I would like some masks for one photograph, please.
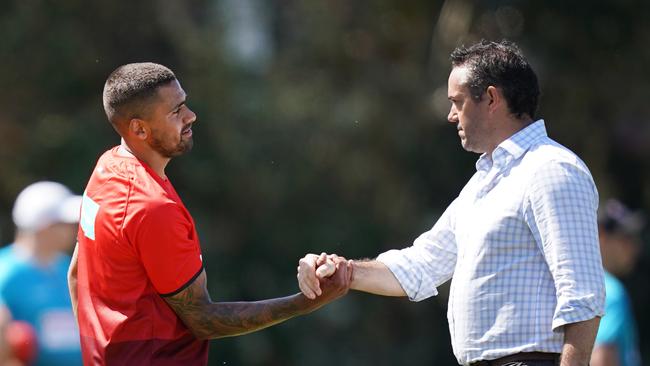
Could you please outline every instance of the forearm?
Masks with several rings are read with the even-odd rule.
[[[168,303],[175,309],[184,309],[179,314],[182,320],[199,339],[212,339],[240,335],[256,331],[279,323],[298,315],[304,314],[316,309],[313,303],[301,294],[261,301],[249,302],[217,302],[197,303],[194,299],[188,298],[184,299],[180,298],[167,299]]]
[[[301,293],[285,297],[252,302],[213,302],[210,298],[207,288],[207,278],[204,271],[188,286],[175,295],[163,297],[169,305],[196,337],[200,339],[211,339],[245,334],[271,326],[296,316],[308,313],[346,294],[349,288],[351,279],[351,271],[347,262],[337,263],[336,274],[322,280],[323,288],[323,295],[313,300],[309,299]]]
[[[384,264],[375,260],[353,261],[353,272],[351,285],[350,289],[386,296],[406,296],[405,292],[396,278],[389,268]]]
[[[590,320],[574,323],[564,325],[564,344],[561,357],[561,366],[588,366],[600,319],[599,316]]]
[[[207,289],[207,278],[203,271],[192,284],[177,294],[164,298],[184,323],[198,339],[211,339],[239,335],[262,329],[287,320],[295,316],[305,314],[317,309],[347,291],[347,287],[343,291],[333,292],[330,285],[326,297],[315,300],[310,300],[300,293],[286,297],[250,302],[212,302]]]

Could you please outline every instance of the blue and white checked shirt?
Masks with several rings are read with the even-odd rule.
[[[417,238],[411,247],[386,252],[376,258],[390,268],[411,300],[419,301],[437,294],[436,287],[452,278],[448,310],[449,327],[455,356],[460,364],[493,359],[520,352],[561,352],[563,344],[563,325],[602,316],[605,296],[603,271],[599,249],[596,216],[598,204],[598,194],[588,168],[576,155],[547,136],[543,119],[523,129],[500,144],[491,155],[483,154],[475,164],[478,170],[432,228]]]

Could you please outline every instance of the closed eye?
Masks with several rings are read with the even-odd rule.
[[[174,114],[178,114],[182,109],[185,105],[185,100],[183,100],[172,109],[172,113]]]
[[[185,104],[182,104],[172,111],[172,113],[176,115],[179,114],[182,109],[184,105]]]

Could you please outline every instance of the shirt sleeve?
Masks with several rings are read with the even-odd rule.
[[[443,214],[431,230],[420,235],[414,242],[412,246],[399,250],[390,250],[379,255],[377,261],[384,263],[395,276],[411,301],[420,301],[438,294],[436,287],[447,281],[452,277],[456,263],[457,254],[456,243],[453,227],[454,203],[451,204]]]
[[[137,249],[148,276],[156,290],[163,296],[170,296],[179,292],[192,283],[201,272],[203,267],[199,243],[192,221],[176,203],[166,203],[148,209],[138,227],[136,242]]]
[[[556,329],[563,325],[587,320],[603,315],[605,294],[604,285],[604,274],[600,256],[596,216],[598,204],[598,193],[590,174],[577,165],[566,162],[553,161],[542,166],[534,176],[529,188],[525,211],[525,218],[547,263],[555,284],[557,302],[551,328]]]

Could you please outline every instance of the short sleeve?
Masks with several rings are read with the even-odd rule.
[[[453,202],[435,224],[432,229],[420,235],[414,242],[412,246],[399,250],[392,250],[382,253],[376,260],[386,265],[393,273],[411,301],[420,301],[437,294],[437,287],[451,278],[455,268],[457,256],[456,242],[453,228],[455,204]]]
[[[138,227],[135,245],[150,280],[158,293],[164,296],[171,296],[181,291],[193,282],[203,269],[201,253],[199,244],[192,220],[181,207],[174,203],[166,203],[147,209]]]

